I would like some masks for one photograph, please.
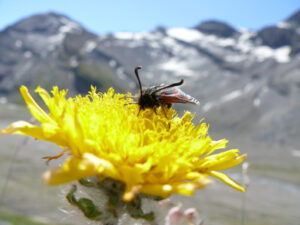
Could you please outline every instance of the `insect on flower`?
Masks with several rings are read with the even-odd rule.
[[[138,81],[140,92],[138,96],[132,96],[132,98],[136,98],[137,102],[132,103],[134,104],[138,104],[140,107],[139,111],[140,113],[141,109],[152,108],[156,113],[156,107],[158,107],[166,105],[171,108],[172,103],[186,103],[195,104],[199,105],[200,103],[198,100],[191,96],[185,93],[180,89],[176,86],[179,86],[183,84],[184,80],[182,79],[178,82],[167,85],[163,84],[158,85],[149,87],[149,88],[143,90],[141,82],[139,77],[138,70],[142,68],[141,66],[137,66],[134,71],[135,71],[135,74]]]

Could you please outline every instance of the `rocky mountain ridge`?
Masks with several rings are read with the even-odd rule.
[[[137,87],[137,83],[133,74],[133,68],[137,65],[142,65],[141,78],[145,86],[155,83],[177,81],[182,78],[186,79],[182,89],[200,100],[201,104],[198,108],[186,105],[176,106],[180,109],[187,109],[198,112],[199,117],[205,117],[208,122],[213,121],[214,126],[220,130],[229,131],[233,135],[243,133],[254,138],[263,139],[278,144],[287,144],[293,148],[300,148],[297,138],[300,134],[300,118],[299,114],[300,106],[300,23],[298,11],[286,20],[276,25],[264,28],[258,31],[238,30],[223,22],[211,20],[202,23],[192,28],[168,28],[161,27],[149,32],[131,33],[123,32],[98,36],[88,31],[78,23],[63,15],[52,13],[37,15],[24,19],[0,32],[0,96],[1,102],[11,101],[18,102],[18,87],[22,84],[26,84],[32,91],[38,84],[48,89],[57,84],[60,88],[69,88],[70,95],[87,92],[91,84],[96,85],[102,91],[112,86],[119,91],[134,91]]]

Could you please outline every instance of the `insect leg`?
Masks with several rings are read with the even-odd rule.
[[[61,158],[59,157],[64,156],[62,155],[70,150],[67,149],[65,149],[62,151],[57,155],[53,156],[46,156],[41,158],[46,159],[47,159],[46,164],[49,165],[49,163],[51,160]]]
[[[161,105],[162,111],[163,111],[166,118],[168,118],[167,115],[167,114],[163,105]]]
[[[141,111],[142,107],[139,107],[139,110],[137,115],[138,117]]]
[[[157,114],[156,107],[153,107],[153,110],[155,114]]]

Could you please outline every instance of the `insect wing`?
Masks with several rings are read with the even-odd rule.
[[[157,96],[159,100],[165,103],[187,103],[196,104],[200,104],[200,102],[198,100],[191,96],[185,93],[180,89],[176,87],[172,88],[171,88],[163,90],[159,92],[158,92]]]

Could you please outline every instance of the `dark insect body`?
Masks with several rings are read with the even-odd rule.
[[[183,79],[177,83],[173,83],[168,85],[162,84],[156,86],[152,86],[144,90],[142,89],[142,85],[139,77],[138,70],[142,68],[143,67],[137,66],[134,71],[135,71],[135,74],[138,81],[140,91],[139,96],[132,98],[137,98],[137,102],[134,104],[138,104],[140,107],[139,113],[141,109],[151,108],[155,111],[157,107],[166,105],[170,108],[172,103],[180,103],[201,104],[198,100],[191,96],[185,93],[180,89],[176,86],[178,86],[182,85],[184,81]]]

